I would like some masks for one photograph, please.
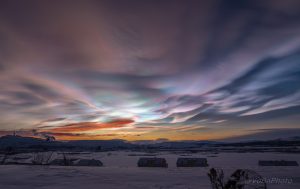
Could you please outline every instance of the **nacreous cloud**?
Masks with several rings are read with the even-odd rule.
[[[50,133],[74,139],[93,134],[98,137],[133,139],[154,139],[158,138],[181,139],[200,139],[229,137],[234,134],[247,134],[248,129],[297,128],[296,120],[300,118],[300,2],[296,0],[283,1],[271,0],[235,0],[231,1],[219,0],[202,1],[194,0],[151,0],[147,1],[135,0],[67,1],[40,1],[36,0],[20,1],[1,0],[0,5],[0,134],[18,130],[29,132],[35,128],[39,132]]]

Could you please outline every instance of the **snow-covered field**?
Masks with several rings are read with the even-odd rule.
[[[84,167],[42,166],[18,165],[0,165],[0,189],[97,189],[211,189],[207,173],[211,167],[216,167],[221,168],[225,171],[225,175],[228,176],[234,171],[241,168],[252,169],[273,183],[268,183],[268,189],[300,189],[300,167],[259,167],[257,164],[258,160],[296,160],[300,164],[300,154],[266,153],[229,153],[211,154],[207,153],[187,154],[174,154],[170,152],[153,153],[158,157],[163,157],[167,159],[169,166],[168,168],[141,168],[137,167],[137,160],[144,155],[149,155],[142,152],[112,152],[103,152],[87,154],[72,155],[72,157],[91,158],[100,159],[103,163],[105,167]],[[206,157],[210,166],[206,168],[176,168],[176,158],[183,157]]]

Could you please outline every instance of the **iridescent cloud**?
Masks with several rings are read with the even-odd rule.
[[[216,139],[251,134],[250,129],[256,131],[278,129],[300,128],[296,121],[300,119],[300,2],[296,0],[282,1],[272,0],[218,1],[176,0],[168,1],[153,0],[145,1],[136,0],[68,1],[40,1],[36,0],[20,1],[2,0],[0,4],[0,135],[16,130],[30,135],[32,131],[59,136],[61,139],[104,138],[119,138],[132,140],[164,138],[180,140],[187,139]]]

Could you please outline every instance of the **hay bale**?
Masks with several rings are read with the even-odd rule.
[[[81,159],[77,161],[74,165],[75,166],[103,166],[103,164],[100,160],[90,159]]]
[[[207,159],[205,158],[178,158],[177,161],[177,167],[206,167],[208,166]]]
[[[168,167],[168,166],[167,162],[165,158],[140,158],[138,162],[138,167]]]
[[[258,163],[259,166],[299,166],[297,161],[287,161],[283,160],[277,161],[264,161],[260,160]]]

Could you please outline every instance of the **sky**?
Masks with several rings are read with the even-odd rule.
[[[296,136],[300,135],[300,0],[212,0],[208,1],[190,0],[65,0],[24,1],[12,0],[0,0],[0,135],[10,134],[15,130],[19,135],[43,137],[51,135],[60,140],[89,140],[100,139],[149,140],[163,139],[176,140],[218,140],[239,137],[260,137],[264,139]]]

